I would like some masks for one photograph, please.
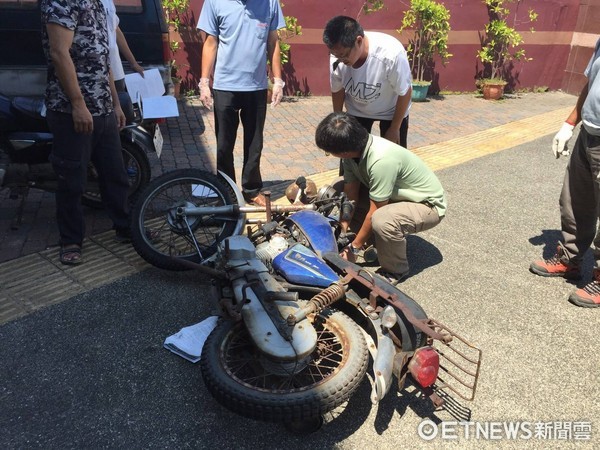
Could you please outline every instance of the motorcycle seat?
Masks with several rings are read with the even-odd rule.
[[[44,100],[43,98],[35,97],[15,97],[12,101],[12,106],[20,113],[32,118],[37,119],[42,119],[45,114],[43,116],[43,111],[45,111]]]
[[[43,132],[11,132],[8,136],[9,141],[24,141],[28,140],[37,142],[38,143],[49,142],[53,142],[53,136],[51,133]]]

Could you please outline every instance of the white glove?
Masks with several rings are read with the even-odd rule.
[[[569,150],[567,146],[567,142],[572,138],[573,134],[574,125],[564,122],[559,132],[555,136],[553,140],[552,146],[552,150],[557,160],[561,155],[566,156],[570,155],[569,154]]]
[[[271,107],[274,107],[278,105],[281,101],[283,97],[283,88],[285,84],[282,79],[278,78],[274,78],[273,82],[272,97]]]
[[[206,108],[210,109],[213,103],[210,89],[209,84],[209,78],[201,78],[198,86],[200,90],[200,100]]]

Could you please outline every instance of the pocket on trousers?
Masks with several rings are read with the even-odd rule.
[[[76,177],[75,175],[79,173],[81,166],[81,161],[76,160],[72,160],[61,158],[53,154],[50,154],[49,159],[59,179],[68,182]]]

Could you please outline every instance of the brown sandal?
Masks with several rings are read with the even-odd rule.
[[[77,265],[83,263],[82,254],[82,250],[80,246],[75,245],[73,246],[61,246],[59,253],[59,259],[62,264],[67,265]]]
[[[261,193],[259,193],[259,194],[249,200],[248,204],[249,203],[253,205],[261,207],[265,207],[266,205],[266,197]]]

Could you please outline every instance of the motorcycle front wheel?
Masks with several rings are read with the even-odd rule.
[[[180,169],[165,174],[153,180],[141,194],[135,203],[131,212],[133,245],[139,255],[151,264],[162,269],[179,271],[189,269],[180,263],[181,259],[198,263],[202,262],[215,255],[219,243],[225,238],[233,235],[240,222],[244,220],[244,215],[199,215],[183,217],[177,214],[177,207],[200,207],[204,206],[215,207],[237,204],[236,196],[231,186],[212,173],[197,169]]]
[[[304,362],[302,367],[295,370],[293,365],[279,366],[272,362],[268,362],[257,350],[243,324],[226,321],[221,322],[208,338],[202,350],[201,369],[206,387],[219,403],[237,414],[256,420],[290,423],[314,420],[346,402],[357,388],[364,377],[368,363],[368,352],[365,339],[358,325],[342,312],[326,310],[314,318],[314,324],[318,337],[317,345],[308,362]]]
[[[122,154],[129,181],[129,189],[128,194],[131,202],[149,182],[151,177],[151,172],[150,163],[144,150],[136,144],[121,141]],[[87,206],[98,209],[103,207],[98,181],[98,173],[91,163],[88,169],[88,182],[82,198],[82,203]]]

